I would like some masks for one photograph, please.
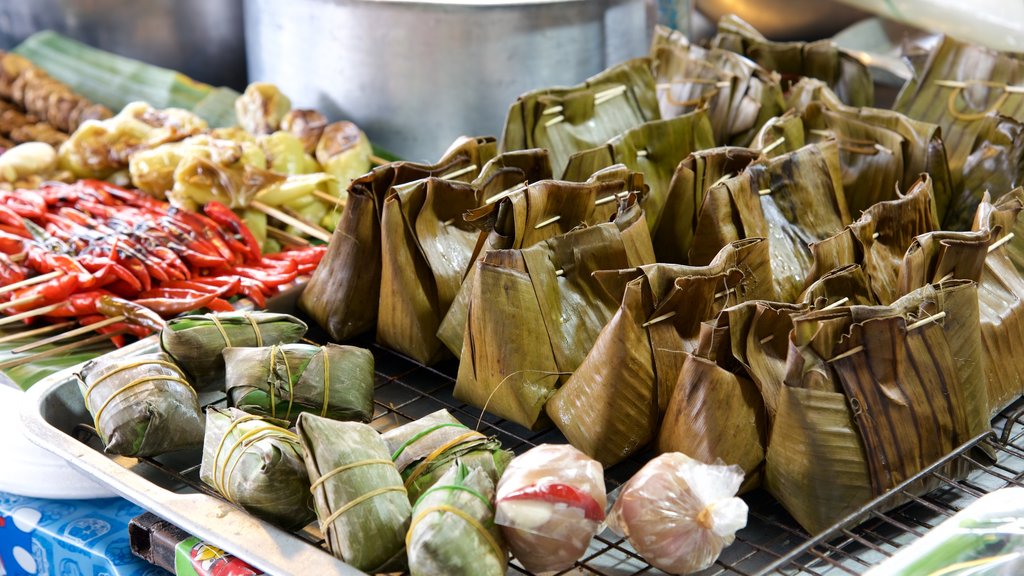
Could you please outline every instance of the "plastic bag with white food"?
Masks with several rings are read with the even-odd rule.
[[[707,568],[717,559],[724,548],[733,542],[735,533],[746,525],[748,508],[745,502],[735,496],[744,478],[742,469],[736,465],[705,464],[680,453],[665,453],[650,461],[625,484],[608,517],[609,527],[618,534],[627,537],[630,543],[645,560],[660,570],[675,574],[691,573]]]
[[[495,519],[514,554],[528,571],[545,572],[570,568],[586,551],[593,537],[603,525],[607,500],[601,464],[569,445],[542,444],[513,459],[506,469],[497,487]]]

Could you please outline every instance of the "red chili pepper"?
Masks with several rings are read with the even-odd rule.
[[[253,234],[237,215],[226,206],[218,202],[214,201],[204,205],[203,209],[205,214],[220,225],[225,227],[244,244],[247,249],[245,261],[250,262],[258,261],[261,257],[261,251],[258,242]]]
[[[514,500],[538,500],[555,504],[562,504],[572,507],[582,509],[586,518],[595,522],[602,522],[605,518],[605,512],[594,498],[589,494],[581,491],[570,485],[559,483],[545,483],[528,486],[503,497],[501,501]]]
[[[0,285],[6,286],[27,279],[27,269],[15,263],[5,254],[0,251]]]
[[[295,262],[298,266],[298,273],[301,275],[311,274],[319,264],[326,252],[327,246],[311,246],[311,247],[285,251],[264,256],[264,260],[290,260]]]
[[[78,275],[66,274],[33,286],[16,291],[11,294],[10,301],[35,297],[18,306],[6,308],[8,314],[24,312],[41,307],[66,301],[79,287]]]
[[[142,284],[130,270],[111,259],[106,257],[85,254],[78,257],[80,263],[95,276],[97,287],[107,285],[117,281],[124,282],[134,295],[142,291]]]
[[[227,262],[233,262],[236,257],[242,258],[240,254],[236,254],[228,245],[224,237],[220,236],[215,222],[198,214],[182,210],[173,210],[168,213],[172,220],[176,220],[179,224],[188,228],[190,237],[202,239],[214,247],[217,253]]]
[[[97,307],[98,300],[105,296],[112,296],[109,291],[100,289],[76,293],[69,295],[63,305],[55,310],[47,314],[47,316],[67,318],[68,317],[76,317],[100,314]]]
[[[275,287],[292,282],[297,278],[297,270],[289,273],[279,273],[272,271],[259,268],[240,266],[236,266],[232,271],[239,275],[257,280],[263,283],[269,287]]]
[[[215,287],[222,287],[236,281],[240,284],[234,293],[221,295],[224,296],[229,296],[240,293],[249,299],[258,307],[262,308],[266,306],[266,296],[274,293],[271,289],[261,282],[251,278],[235,275],[223,275],[225,276],[207,277],[196,277],[191,282],[205,284]]]
[[[22,218],[36,219],[42,218],[47,212],[47,208],[45,199],[35,191],[22,189],[16,192],[0,191],[0,203],[8,208]]]
[[[46,252],[39,248],[34,247],[29,249],[26,263],[32,268],[41,273],[46,273],[54,271],[61,271],[66,274],[77,275],[80,288],[90,288],[94,286],[96,281],[92,274],[77,260],[71,256]]]
[[[11,255],[20,253],[25,250],[26,239],[18,235],[12,234],[4,230],[0,229],[0,252]]]
[[[217,297],[213,294],[201,294],[192,292],[193,296],[185,298],[170,295],[157,290],[153,296],[134,300],[134,303],[148,308],[163,316],[172,316],[200,309]]]
[[[31,239],[31,235],[23,223],[22,218],[11,209],[4,205],[0,204],[0,223],[9,228],[10,231],[19,231],[17,232],[13,232],[19,235],[28,235],[26,236]]]
[[[228,302],[220,298],[215,298],[206,304],[206,308],[213,312],[234,312],[234,307]]]

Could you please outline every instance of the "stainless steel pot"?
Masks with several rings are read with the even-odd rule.
[[[654,16],[653,1],[649,0],[290,0],[245,0],[244,13],[250,79],[275,82],[296,106],[316,108],[333,118],[357,121],[375,143],[405,158],[432,162],[460,134],[499,135],[508,107],[519,94],[539,87],[574,84],[612,64],[646,53]]]

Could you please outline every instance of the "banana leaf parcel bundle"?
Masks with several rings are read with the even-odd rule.
[[[878,304],[890,304],[902,294],[899,288],[899,274],[905,254],[918,236],[938,229],[939,225],[934,212],[931,179],[925,174],[906,193],[894,200],[879,202],[863,212],[858,220],[837,234],[810,246],[815,262],[807,278],[808,287],[800,299],[805,301],[818,296],[831,296],[833,302],[842,297],[856,298],[860,292],[816,294],[810,290],[818,281],[850,265],[859,265],[866,277],[867,286]],[[820,285],[814,289],[820,291]]]
[[[620,202],[620,211],[614,222],[578,229],[523,249],[490,250],[476,264],[476,276],[470,299],[464,344],[455,390],[455,397],[529,428],[539,426],[545,403],[555,390],[583,361],[603,327],[613,316],[617,303],[606,296],[592,273],[599,270],[616,270],[654,263],[654,256],[646,223],[634,193]]]
[[[952,281],[923,287],[887,306],[822,309],[795,318],[785,384],[781,390],[766,457],[766,487],[806,530],[816,534],[870,500],[904,481],[964,443],[989,430],[978,324],[977,289],[970,281]],[[966,471],[958,468],[947,472],[956,476]]]
[[[125,456],[153,456],[172,451],[198,447],[202,445],[203,423],[196,393],[181,371],[168,355],[161,353],[151,353],[127,359],[98,358],[87,363],[76,376],[87,409],[93,417],[93,423],[107,453]]]
[[[415,503],[420,496],[429,489],[458,462],[468,467],[481,469],[492,481],[496,482],[513,456],[511,452],[502,449],[499,441],[472,430],[457,420],[443,409],[422,418],[386,432],[382,436],[403,479],[411,502]]]
[[[837,144],[833,140],[816,145],[810,145],[779,157],[755,162],[737,176],[720,182],[707,190],[700,208],[689,256],[690,265],[707,264],[720,249],[730,242],[745,238],[759,237],[768,239],[774,280],[778,298],[784,302],[794,302],[802,290],[805,279],[811,270],[812,257],[809,245],[838,233],[851,221],[844,198]]]
[[[586,183],[546,180],[519,187],[490,196],[484,206],[465,215],[464,219],[483,229],[473,257],[457,294],[439,328],[437,336],[455,356],[460,356],[463,349],[470,300],[476,277],[476,264],[489,250],[520,249],[529,247],[582,226],[591,226],[607,222],[615,215],[618,209],[617,200],[631,192],[644,192],[643,177],[620,165],[602,170],[592,176]]]
[[[507,570],[508,552],[498,526],[494,523],[495,513],[494,505],[495,481],[481,469],[471,468],[457,461],[438,481],[432,488],[420,496],[414,507],[407,539],[407,545],[410,573],[414,576],[450,575],[455,576],[504,576]]]
[[[301,343],[257,347],[231,347],[223,351],[226,367],[226,389],[231,405],[252,414],[283,420],[293,424],[301,412],[310,412],[336,420],[369,422],[373,416],[374,358],[368,349],[330,344],[319,346]]]
[[[1020,185],[1024,154],[1024,92],[1018,88],[1024,85],[1024,61],[1011,54],[998,52],[945,37],[928,54],[914,59],[914,75],[904,86],[893,105],[894,109],[912,118],[940,125],[948,157],[953,187],[953,198],[945,224],[946,229],[968,230],[976,208],[987,190],[1008,190]]]
[[[547,405],[547,413],[573,446],[607,466],[615,464],[643,447],[657,435],[659,422],[669,404],[685,357],[697,349],[703,321],[712,319],[724,308],[739,301],[758,298],[774,299],[767,240],[747,239],[728,244],[707,267],[695,267],[667,264],[653,264],[630,270],[597,271],[596,278],[611,297],[620,301],[621,305],[607,325],[602,329],[592,349],[567,382],[556,392]]]
[[[346,207],[329,243],[328,250],[299,298],[298,306],[326,331],[333,341],[343,341],[372,329],[375,325],[380,295],[381,271],[381,221],[385,200],[394,186],[433,176],[468,182],[474,179],[482,166],[496,154],[496,146],[492,138],[461,138],[453,144],[437,164],[429,165],[406,162],[396,162],[381,166],[352,182],[349,187]]]
[[[693,152],[714,147],[714,142],[706,112],[699,110],[688,114],[665,120],[656,120],[632,129],[614,138],[604,145],[574,154],[569,160],[563,179],[573,181],[586,181],[597,171],[618,164],[623,164],[631,170],[642,173],[649,190],[642,202],[649,228],[653,233],[661,220],[670,182],[679,163]]]
[[[619,134],[649,121],[660,119],[655,86],[648,58],[637,58],[610,68],[573,87],[556,87],[533,91],[520,96],[511,106],[506,119],[502,139],[502,150],[507,151],[533,148],[545,148],[550,151],[552,166],[556,174],[562,174],[572,153],[598,146]]]
[[[686,264],[690,261],[688,255],[693,242],[700,209],[708,189],[726,179],[736,176],[761,156],[760,152],[740,147],[720,147],[695,152],[678,164],[669,185],[662,217],[652,236],[658,262]]]
[[[765,68],[781,74],[783,81],[783,89],[788,91],[788,84],[794,83],[802,77],[812,77],[826,82],[842,101],[853,106],[869,106],[874,103],[873,82],[867,67],[851,53],[841,49],[829,38],[813,42],[772,42],[759,33],[753,26],[734,15],[726,15],[719,20],[717,34],[711,41],[711,47],[727,49],[746,56]]]
[[[370,573],[402,571],[406,566],[405,539],[411,518],[411,508],[405,488],[383,441],[375,430],[366,424],[325,419],[307,412],[300,415],[296,428],[303,450],[318,520],[329,550],[336,556],[357,569]]]
[[[295,433],[280,427],[267,420],[233,408],[221,409],[211,407],[207,411],[205,436],[200,478],[228,500],[257,516],[289,530],[299,530],[315,518],[309,479],[303,458],[302,448]]]
[[[747,58],[729,50],[703,48],[690,44],[680,32],[657,25],[652,42],[651,57],[662,118],[672,118],[699,108],[707,108],[716,142],[738,146],[747,146],[758,129],[769,119],[782,113],[785,109],[779,75],[766,70]]]
[[[298,342],[308,329],[305,323],[291,315],[265,312],[231,312],[227,313],[182,316],[168,321],[160,336],[161,348],[189,375],[197,390],[224,389],[226,367],[222,354],[225,349],[231,347],[257,347]]]

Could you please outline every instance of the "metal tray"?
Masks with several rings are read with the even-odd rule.
[[[943,486],[923,498],[901,487],[874,501],[822,535],[811,539],[773,498],[759,490],[744,496],[751,508],[748,523],[714,565],[700,575],[784,573],[791,574],[860,574],[921,535],[924,531],[988,491],[1010,484],[1020,484],[1024,475],[1024,421],[1020,413],[996,418],[995,429],[1007,431],[1000,440],[991,435],[980,436],[907,483],[932,474]],[[270,574],[361,574],[325,552],[322,539],[313,526],[292,535],[261,521],[219,498],[197,478],[201,451],[177,453],[156,458],[137,459],[104,455],[73,377],[73,368],[40,381],[32,388],[22,416],[26,434],[33,442],[69,460],[75,466],[128,499],[201,538],[232,553]],[[376,360],[375,415],[372,425],[381,432],[444,408],[468,425],[500,439],[505,447],[518,453],[543,442],[566,442],[556,429],[533,432],[458,401],[452,395],[457,364],[453,361],[437,367],[425,367],[368,341],[356,342],[371,349]],[[625,541],[606,530],[594,539],[588,552],[567,574],[595,574],[600,575],[661,574],[641,559]],[[610,495],[654,454],[642,453],[604,471]],[[958,458],[979,468],[961,482],[941,475],[944,463]],[[974,461],[969,449],[984,442],[998,454],[995,465]],[[156,348],[155,336],[112,354],[126,358]],[[225,395],[217,393],[200,397],[205,405],[223,405]],[[510,564],[509,574],[530,574],[514,560]],[[899,498],[912,501],[889,512]],[[323,342],[323,335],[311,330],[310,339]]]

